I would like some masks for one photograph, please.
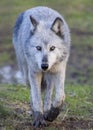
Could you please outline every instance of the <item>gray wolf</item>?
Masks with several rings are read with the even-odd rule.
[[[31,87],[31,101],[34,119],[33,124],[36,127],[45,126],[46,124],[46,120],[51,121],[52,121],[57,118],[60,112],[60,109],[62,105],[65,98],[64,86],[65,78],[66,67],[70,51],[70,35],[68,26],[66,22],[62,16],[56,11],[47,7],[34,7],[34,8],[26,10],[26,11],[20,14],[15,24],[13,34],[13,42],[19,67],[22,73],[24,80],[25,84],[29,83]],[[44,103],[43,103],[41,95],[41,89],[42,83],[45,84],[46,88],[46,92],[45,96]],[[55,98],[53,99],[52,97],[53,91],[55,88]]]

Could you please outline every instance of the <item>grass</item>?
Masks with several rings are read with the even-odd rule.
[[[0,96],[0,97],[7,98],[10,100],[12,99],[14,101],[18,100],[24,102],[25,101],[29,101],[29,95],[28,97],[29,93],[29,90],[25,87],[18,85],[20,86],[12,85],[14,86],[10,85],[6,85],[2,84],[0,88],[1,89]],[[7,86],[7,87],[6,88],[6,86]]]
[[[25,126],[27,124],[29,127],[29,122],[31,126],[32,119],[30,116],[29,112],[30,110],[30,92],[29,87],[25,87],[20,85],[14,85],[0,84],[0,126],[2,126],[6,128],[6,130],[10,129],[13,130],[19,125],[20,127],[20,124],[24,123]],[[62,111],[57,120],[58,120],[59,123],[67,118],[73,117],[75,118],[87,120],[88,119],[93,120],[93,87],[91,86],[85,86],[75,85],[77,86],[72,85],[68,85],[65,87],[66,95],[66,99],[62,109]],[[49,126],[46,130],[49,130],[50,128]],[[54,126],[53,129],[56,129]],[[18,130],[20,130],[19,128]],[[51,129],[52,130],[52,127]]]
[[[93,102],[92,104],[93,100],[93,96],[92,98],[93,94],[93,87],[91,86],[86,86],[76,85],[78,86],[70,85],[72,86],[68,86],[66,92],[67,90],[67,97],[66,101],[68,106],[69,112],[68,111],[69,116],[73,116],[74,115],[78,117],[79,119],[79,117],[86,118],[90,118],[90,117],[92,118],[93,116],[91,112],[93,111]]]
[[[86,110],[91,111],[93,108],[93,102],[92,104],[93,98],[93,87],[91,86],[84,86],[76,85],[78,86],[71,85],[70,86],[66,86],[65,90],[66,92],[66,96],[67,94],[65,105],[68,105],[66,106],[70,111],[71,113],[68,114],[72,114],[68,116],[75,115],[81,115],[85,117],[85,115],[83,115],[83,113],[87,114],[89,113],[85,113]],[[4,99],[6,99],[5,102],[6,105],[6,101],[8,103],[7,101],[11,101],[15,102],[18,101],[24,103],[29,103],[30,101],[30,91],[28,87],[26,87],[19,85],[18,86],[14,85],[7,85],[1,84],[0,87],[0,96],[1,102],[3,101],[4,103]],[[85,106],[85,111],[81,108],[84,108]],[[72,110],[74,111],[71,111]]]
[[[25,116],[25,111],[29,109],[29,101],[30,103],[29,96],[29,89],[25,87],[21,86],[17,85],[19,86],[12,85],[0,84],[0,127],[5,127],[6,129],[6,130],[10,129],[8,130],[12,130],[16,129],[14,128],[17,123],[20,122],[21,122],[27,118],[28,118],[27,113]],[[30,114],[29,115],[30,117]]]

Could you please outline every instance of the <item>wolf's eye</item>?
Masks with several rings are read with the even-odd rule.
[[[55,50],[55,46],[51,46],[50,49],[50,51],[54,51]]]
[[[43,50],[42,49],[42,47],[40,46],[36,46],[36,49],[39,51]]]

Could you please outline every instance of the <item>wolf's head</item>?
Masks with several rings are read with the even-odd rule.
[[[40,21],[39,22],[31,16],[30,17],[31,23],[33,27],[33,30],[31,27],[31,36],[30,40],[29,53],[32,58],[33,56],[34,61],[32,62],[35,64],[37,64],[38,68],[43,71],[47,71],[51,69],[52,66],[61,62],[65,59],[66,59],[67,55],[67,48],[64,41],[64,23],[61,18],[57,18],[53,21],[52,25],[47,23],[48,22]]]

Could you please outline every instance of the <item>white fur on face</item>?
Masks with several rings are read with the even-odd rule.
[[[61,57],[65,47],[62,42],[64,41],[59,37],[55,35],[57,34],[53,34],[55,33],[51,31],[49,34],[48,30],[49,31],[48,29],[47,31],[43,29],[42,38],[43,39],[38,38],[40,37],[40,31],[41,25],[38,29],[39,32],[36,32],[35,37],[34,35],[34,39],[31,39],[36,42],[34,44],[34,42],[32,43],[31,41],[31,46],[34,46],[33,52],[31,51],[30,53],[34,53],[34,62],[35,60],[37,64],[39,69],[42,70],[41,67],[43,57],[46,55],[48,60],[47,63],[49,66],[48,70],[50,70],[52,66],[58,62],[59,62],[59,60]],[[36,46],[39,46],[43,49],[40,51],[36,49]],[[53,46],[55,46],[55,49],[52,51],[50,51],[50,48]],[[45,36],[46,33],[46,38]],[[39,40],[36,40],[37,39]]]

